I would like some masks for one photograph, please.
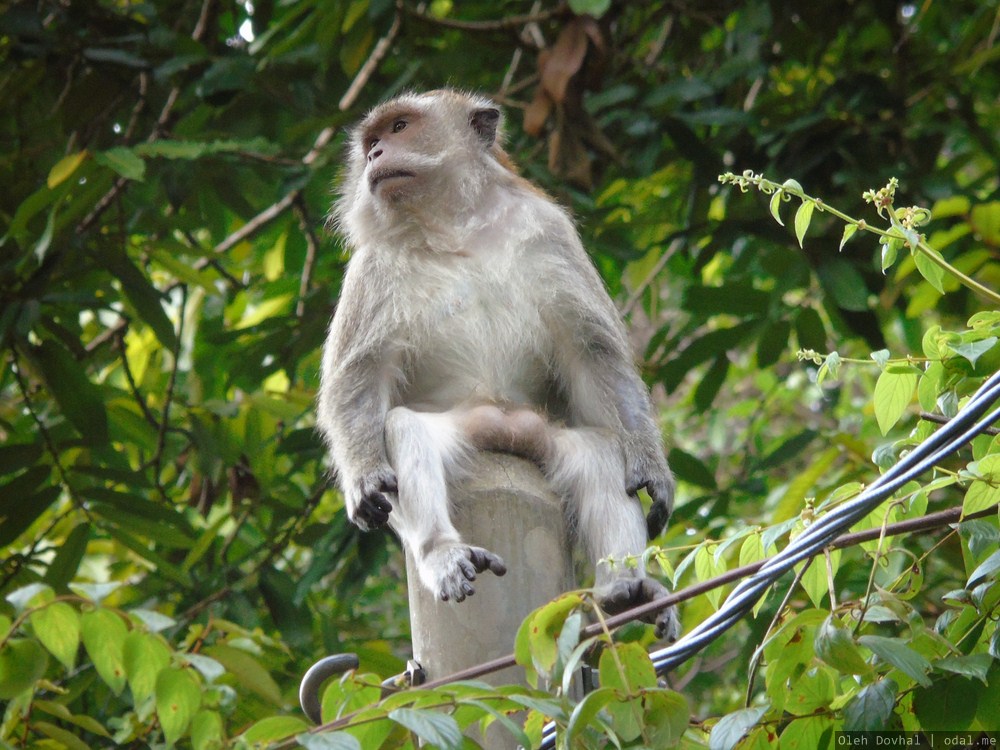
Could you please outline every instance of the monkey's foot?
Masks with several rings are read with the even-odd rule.
[[[669,595],[669,590],[655,579],[644,577],[640,578],[618,578],[601,587],[597,591],[598,602],[603,610],[609,614],[614,615],[635,607]],[[657,637],[673,643],[680,634],[680,624],[675,608],[671,606],[642,619],[655,625]]]
[[[459,544],[453,544],[433,549],[421,563],[421,576],[439,600],[460,602],[475,593],[475,589],[471,582],[475,580],[477,575],[488,570],[498,576],[506,574],[505,562],[499,556],[483,548]]]

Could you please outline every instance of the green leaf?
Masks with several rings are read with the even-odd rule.
[[[733,750],[737,744],[757,723],[767,711],[767,707],[759,707],[755,708],[746,708],[725,715],[712,728],[709,739],[709,750]]]
[[[91,746],[79,739],[75,734],[49,722],[40,721],[32,722],[32,728],[36,731],[54,741],[57,747],[69,750],[91,750]],[[42,742],[38,746],[44,746]]]
[[[88,154],[87,150],[83,150],[66,156],[59,160],[50,170],[46,181],[49,189],[55,188],[55,187],[69,178],[86,158]]]
[[[991,578],[995,578],[998,571],[1000,571],[1000,549],[992,554],[976,568],[970,576],[966,585],[966,589],[972,589]]]
[[[35,640],[23,639],[10,639],[0,649],[0,699],[8,701],[28,689],[46,673],[48,658],[44,650]]]
[[[45,340],[40,346],[32,347],[28,352],[29,357],[38,367],[49,391],[59,406],[64,416],[83,437],[98,443],[106,443],[108,439],[108,418],[101,389],[89,380],[84,369],[65,348],[51,340]]]
[[[600,18],[607,12],[611,5],[611,0],[569,0],[569,6],[573,13],[577,15],[589,15],[595,18]]]
[[[81,630],[84,646],[99,675],[116,695],[120,694],[126,685],[126,677],[123,659],[123,645],[128,631],[122,619],[114,612],[104,607],[82,614]]]
[[[160,672],[155,681],[155,700],[157,715],[164,733],[164,737],[168,745],[175,743],[183,736],[201,703],[201,688],[190,670],[167,667]]]
[[[772,196],[769,203],[769,209],[772,216],[779,225],[784,226],[784,223],[780,216],[780,207],[785,195],[782,190],[776,190]]]
[[[975,367],[977,360],[984,354],[992,349],[999,339],[995,335],[981,340],[965,343],[949,343],[948,347],[957,354],[965,358]]]
[[[519,629],[515,642],[515,655],[519,664],[533,669],[542,674],[549,675],[556,663],[558,655],[557,636],[572,611],[583,604],[583,598],[577,594],[566,594],[540,607],[525,619]]]
[[[125,147],[116,147],[103,152],[95,152],[93,156],[97,164],[110,168],[126,179],[137,181],[142,181],[145,173],[145,161],[135,154],[133,150]]]
[[[912,710],[924,731],[961,731],[970,729],[976,714],[980,697],[985,692],[984,685],[978,681],[955,675],[915,690],[913,696]]]
[[[617,699],[614,689],[602,687],[588,693],[574,708],[566,727],[566,747],[573,747],[572,741],[576,735],[582,733],[608,704]]]
[[[123,644],[123,662],[129,687],[137,704],[154,694],[159,672],[170,664],[170,649],[157,637],[134,629],[126,637]]]
[[[859,643],[870,650],[881,659],[905,674],[922,686],[926,687],[931,685],[931,681],[925,673],[930,670],[931,666],[927,659],[898,639],[880,636],[866,635],[858,638]]]
[[[871,667],[862,656],[848,628],[839,627],[832,614],[824,622],[817,631],[815,639],[815,647],[817,656],[825,662],[843,674],[867,674],[871,672]],[[821,558],[817,558],[816,565],[822,562]]]
[[[204,654],[215,659],[226,667],[227,671],[235,675],[239,683],[249,690],[276,706],[282,707],[283,703],[279,687],[270,674],[251,654],[241,649],[224,644],[218,644],[204,649]]]
[[[154,332],[157,338],[164,347],[173,350],[177,342],[174,327],[162,306],[162,295],[150,282],[144,274],[123,255],[107,259],[108,267],[121,283],[123,293],[142,319]]]
[[[431,710],[418,710],[406,708],[398,708],[388,713],[389,718],[414,733],[422,740],[436,746],[442,750],[460,750],[463,744],[463,735],[456,721],[452,716]]]
[[[932,287],[941,294],[945,293],[944,284],[945,272],[943,268],[931,260],[925,253],[918,249],[913,255],[916,268],[923,278],[927,280]]]
[[[985,653],[978,653],[974,654],[946,656],[934,662],[934,666],[937,670],[950,672],[961,676],[975,678],[984,684],[988,683],[988,674],[993,662],[993,657]]]
[[[609,646],[601,655],[599,663],[600,685],[617,690],[622,697],[636,695],[643,688],[653,688],[657,686],[657,675],[646,649],[637,643],[625,643]]]
[[[862,688],[859,692],[844,708],[844,731],[876,731],[888,727],[893,714],[898,687],[893,680],[886,678]]]
[[[796,237],[800,246],[803,247],[804,238],[808,229],[815,206],[812,202],[804,200],[796,212],[794,220],[794,226]]]
[[[808,670],[790,683],[787,699],[784,707],[787,712],[799,716],[805,716],[828,706],[834,698],[836,686],[831,672],[826,667],[815,667]]]
[[[837,251],[842,251],[847,242],[854,236],[858,228],[858,224],[847,224],[844,228],[842,237]]]
[[[887,434],[904,413],[912,400],[921,372],[912,366],[890,366],[881,373],[876,384],[874,394],[874,408],[877,422],[883,435]]]
[[[225,731],[221,715],[218,711],[205,709],[196,713],[191,723],[190,733],[191,741],[194,750],[215,750],[224,747]]]
[[[689,726],[691,713],[687,699],[677,691],[657,690],[644,695],[642,703],[645,708],[643,734],[649,738],[651,747],[659,749],[673,747],[678,744]]]
[[[73,670],[80,641],[80,616],[72,606],[64,602],[54,602],[32,613],[30,621],[35,634],[44,646],[69,670]]]
[[[91,533],[91,523],[83,522],[76,525],[59,546],[54,557],[45,572],[44,581],[57,591],[64,590],[68,584],[76,575],[87,549]]]
[[[240,737],[245,743],[251,746],[256,743],[269,743],[287,738],[307,730],[310,726],[303,720],[294,716],[271,716],[257,721],[243,733]]]
[[[675,447],[670,449],[668,456],[668,463],[678,479],[704,488],[713,489],[717,487],[716,481],[713,472],[700,459]]]
[[[1000,486],[986,481],[976,480],[970,484],[963,500],[962,513],[966,516],[989,509],[1000,503]]]

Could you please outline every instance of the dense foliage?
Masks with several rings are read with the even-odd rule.
[[[0,520],[0,747],[247,747],[301,734],[307,726],[294,707],[298,677],[317,655],[349,649],[361,655],[362,671],[327,690],[323,708],[346,732],[299,736],[308,748],[461,747],[460,727],[495,720],[526,746],[539,744],[544,716],[557,722],[566,747],[734,746],[825,747],[837,729],[1000,729],[1000,585],[1000,439],[987,432],[863,523],[870,528],[954,506],[979,517],[926,534],[887,537],[830,553],[783,581],[755,614],[659,685],[645,651],[654,645],[646,627],[579,640],[585,597],[574,593],[541,610],[518,637],[518,657],[538,688],[460,685],[400,694],[379,705],[376,681],[401,669],[409,649],[401,555],[388,535],[358,533],[346,520],[312,424],[319,351],[344,267],[345,253],[324,225],[345,127],[371,105],[401,89],[450,85],[489,92],[508,109],[509,149],[524,172],[573,210],[590,252],[631,325],[645,376],[657,399],[681,491],[673,523],[649,556],[679,588],[758,560],[859,489],[949,418],[1000,363],[1000,65],[1000,10],[979,0],[882,3],[742,0],[720,3],[528,2],[468,3],[373,0],[149,0],[0,2]],[[584,658],[598,669],[601,687],[580,701],[560,688]],[[720,604],[724,588],[685,601],[681,617],[690,628]]]

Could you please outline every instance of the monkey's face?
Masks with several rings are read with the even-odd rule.
[[[426,118],[418,111],[402,109],[390,112],[364,129],[361,147],[365,159],[364,178],[365,186],[374,198],[389,202],[398,202],[410,194],[420,192],[419,185],[427,175],[428,168],[434,166],[427,163]]]

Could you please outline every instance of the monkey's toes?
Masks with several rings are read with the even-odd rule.
[[[356,510],[353,520],[361,528],[366,531],[375,529],[385,526],[388,521],[392,506],[388,499],[382,493],[374,492],[363,497]]]
[[[669,595],[669,590],[655,579],[643,577],[644,578],[618,578],[598,592],[598,603],[605,612],[612,615],[619,614],[635,607]],[[643,618],[644,621],[655,625],[657,637],[673,642],[678,637],[680,630],[679,620],[674,607],[669,607]]]
[[[472,563],[477,573],[488,570],[499,577],[505,575],[507,569],[503,560],[500,556],[480,547],[468,547],[467,552],[468,558]]]

